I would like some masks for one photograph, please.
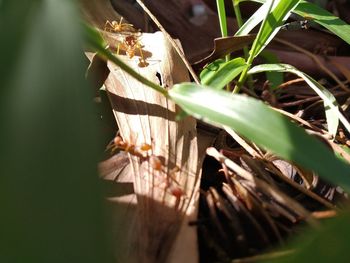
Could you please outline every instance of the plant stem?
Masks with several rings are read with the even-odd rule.
[[[243,25],[243,21],[240,10],[239,5],[240,1],[238,0],[232,0],[232,2],[236,19],[238,27],[239,28],[241,28]],[[244,54],[244,58],[247,60],[249,56],[248,46],[244,46],[243,49]],[[248,76],[248,85],[251,90],[253,89],[253,88],[252,84],[253,80],[251,76]],[[235,93],[237,93],[236,91]]]
[[[232,93],[235,94],[239,93],[240,90],[244,82],[246,81],[247,77],[247,73],[251,66],[252,65],[247,63],[248,66],[243,70],[238,81],[238,82],[235,87]]]
[[[243,24],[243,22],[241,14],[239,7],[239,1],[237,0],[232,0],[234,10],[238,26],[238,28],[241,28]]]
[[[224,0],[218,0],[216,1],[217,5],[217,8],[219,20],[220,25],[221,35],[223,37],[227,37],[228,35],[227,24],[227,20],[225,6]],[[230,59],[230,54],[227,54],[225,57],[225,61],[228,62]],[[229,90],[230,88],[229,84],[228,86],[227,84],[226,89]]]
[[[238,27],[239,28],[241,28],[243,25],[243,21],[240,10],[239,5],[240,0],[232,0],[232,2],[236,19]],[[247,59],[249,55],[248,50],[248,49],[246,46],[243,48],[245,59]]]
[[[223,37],[227,37],[228,34],[227,29],[226,13],[225,8],[224,0],[218,0],[216,1],[217,5],[217,9],[219,18],[220,27],[221,31],[221,36]]]
[[[274,4],[274,0],[272,0],[265,18],[262,23],[259,29],[259,31],[257,35],[249,53],[249,56],[247,60],[247,67],[243,70],[237,83],[233,91],[234,94],[239,92],[242,86],[246,80],[248,75],[247,74],[247,73],[251,66],[256,54],[257,46],[258,48],[258,43],[260,40],[261,35],[264,27],[267,22],[267,18]]]

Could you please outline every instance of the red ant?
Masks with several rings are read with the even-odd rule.
[[[137,30],[133,27],[133,25],[132,24],[128,24],[122,23],[123,18],[122,16],[119,22],[115,21],[110,22],[108,19],[105,24],[104,31],[108,31],[118,33],[125,36],[122,36],[122,41],[120,41],[117,45],[117,53],[119,56],[119,52],[121,48],[127,55],[130,59],[134,57],[137,50],[140,54],[139,63],[139,67],[146,67],[149,65],[144,56],[142,51],[142,47],[143,47],[138,38],[138,34],[136,34],[141,32]]]
[[[121,17],[119,23],[116,21],[112,21],[106,20],[105,26],[104,27],[104,31],[108,31],[118,33],[128,32],[133,33],[139,32],[136,30],[132,24],[130,24],[122,23],[123,17]]]
[[[140,67],[144,67],[148,66],[148,63],[144,57],[142,50],[142,45],[136,36],[132,35],[124,37],[123,40],[123,42],[118,43],[117,48],[117,54],[119,54],[120,49],[124,50],[127,55],[130,59],[134,57],[137,50],[139,51],[140,55],[139,61],[139,65]]]
[[[145,152],[152,150],[152,145],[145,143],[143,143],[138,147],[131,143],[125,142],[120,136],[116,136],[107,148],[113,152],[118,149],[119,149],[139,158],[144,160],[148,160],[150,165],[155,171],[164,172],[167,176],[165,184],[169,189],[170,193],[178,199],[184,195],[184,191],[180,188],[179,184],[175,178],[175,174],[180,171],[180,167],[176,166],[167,173],[167,172],[160,158],[155,155],[145,155]]]
[[[179,187],[179,184],[175,178],[175,174],[180,171],[180,167],[176,166],[170,170],[167,177],[166,186],[169,187],[170,193],[178,199],[184,195],[185,194],[183,190]],[[164,166],[161,161],[157,156],[153,155],[151,155],[149,159],[150,164],[153,169],[157,171],[162,171],[166,173]],[[172,184],[175,183],[176,185]]]
[[[112,143],[106,148],[108,149],[112,148],[111,151],[113,152],[118,149],[122,150],[131,154],[132,155],[142,158],[145,158],[144,153],[152,149],[152,147],[151,145],[146,143],[142,143],[141,146],[138,147],[133,144],[126,142],[119,136],[117,136],[113,139]]]

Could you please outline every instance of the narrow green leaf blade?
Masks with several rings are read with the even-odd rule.
[[[304,73],[298,70],[292,66],[287,64],[263,64],[254,67],[248,71],[248,74],[253,74],[268,71],[285,72],[289,72],[294,74],[304,79],[307,83],[320,97],[324,101],[326,117],[327,119],[328,129],[331,134],[334,135],[336,134],[339,120],[343,123],[347,130],[350,131],[350,124],[346,119],[340,112],[338,108],[338,104],[335,98],[332,93],[331,93],[324,87],[316,81],[311,77]]]
[[[169,92],[169,96],[186,111],[196,117],[219,126],[226,126],[230,127],[246,138],[260,146],[265,148],[285,159],[295,162],[311,170],[313,170],[326,179],[343,187],[350,192],[350,166],[341,161],[320,142],[315,138],[308,135],[303,129],[296,126],[283,116],[266,106],[263,102],[241,95],[233,95],[224,91],[205,88],[200,88],[198,85],[191,83],[176,84]]]
[[[257,43],[253,43],[253,47],[251,51],[255,58],[265,47],[272,39],[278,32],[280,28],[290,15],[292,10],[296,7],[300,0],[280,0],[276,6],[272,7],[272,11],[268,15],[266,19],[266,23],[263,23],[263,27],[261,28],[261,32],[258,36],[255,41]]]
[[[243,58],[236,58],[227,62],[222,59],[217,60],[211,63],[202,71],[200,75],[201,83],[208,86],[212,87],[216,89],[222,89],[237,76],[244,70],[247,66]]]
[[[263,20],[267,13],[270,5],[270,2],[266,2],[261,6],[260,6],[258,10],[251,16],[248,19],[239,29],[235,34],[235,36],[243,36],[248,34]],[[276,1],[273,6],[274,9],[278,2]]]
[[[319,24],[323,26],[330,31],[335,34],[349,44],[350,44],[350,25],[326,10],[320,7],[315,4],[305,1],[300,1],[293,12],[307,19],[314,21]],[[247,25],[245,29],[241,29],[244,30],[244,34],[238,34],[241,35],[248,34],[252,28]],[[266,0],[252,0],[255,2],[266,4]]]
[[[227,22],[225,6],[224,0],[217,0],[217,8],[219,19],[220,27],[221,31],[221,35],[222,37],[226,37],[228,35],[227,28]]]
[[[316,22],[335,34],[349,44],[350,44],[350,26],[345,22],[331,13],[316,5],[305,1],[301,1],[295,10],[295,13],[305,18]]]

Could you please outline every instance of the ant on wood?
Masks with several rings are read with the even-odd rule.
[[[152,145],[145,143],[143,143],[138,147],[131,143],[125,142],[120,136],[116,136],[111,143],[107,147],[107,151],[109,148],[113,152],[118,149],[126,152],[143,160],[148,160],[151,167],[156,171],[163,172],[167,174],[167,179],[166,177],[165,185],[169,190],[172,195],[179,199],[185,194],[179,185],[180,185],[175,178],[175,174],[180,171],[180,167],[176,166],[167,173],[166,169],[159,157],[155,155],[149,155],[146,153],[152,149]]]
[[[167,175],[167,178],[165,184],[168,189],[169,189],[170,193],[178,199],[185,195],[184,191],[183,191],[179,185],[180,185],[175,178],[175,174],[180,171],[180,167],[176,166],[175,167],[171,169]],[[149,161],[151,166],[154,170],[166,173],[165,168],[161,161],[157,156],[153,155],[151,155]]]
[[[144,57],[142,50],[143,47],[139,40],[136,36],[132,35],[128,36],[126,36],[121,43],[118,43],[117,48],[117,54],[119,54],[120,49],[124,50],[130,59],[134,57],[135,55],[137,50],[139,51],[140,55],[139,61],[139,65],[140,67],[144,67],[148,66],[148,63]]]
[[[107,150],[111,149],[111,152],[113,152],[119,149],[126,152],[130,153],[130,154],[141,158],[145,158],[145,153],[153,148],[152,147],[152,146],[146,143],[140,144],[142,145],[138,147],[133,144],[126,142],[119,136],[116,136],[111,143],[107,146]]]
[[[139,32],[139,31],[135,29],[133,25],[131,24],[122,23],[123,17],[121,17],[119,22],[115,21],[111,21],[107,20],[104,27],[104,31],[107,31],[117,33],[123,33],[127,32],[131,33],[135,33]]]
[[[138,34],[140,31],[135,29],[133,25],[131,24],[122,23],[124,17],[121,17],[119,22],[115,21],[111,21],[107,20],[105,24],[104,31],[115,32],[113,33],[118,33],[122,36],[120,41],[118,42],[117,47],[117,52],[118,56],[121,50],[125,51],[126,54],[130,59],[134,57],[137,51],[138,51],[140,55],[138,67],[146,67],[149,65],[144,56],[142,50],[143,47],[139,40]]]

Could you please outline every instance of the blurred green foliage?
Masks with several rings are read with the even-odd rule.
[[[1,125],[0,134],[0,262],[85,262],[107,262],[110,254],[104,241],[103,213],[102,200],[97,173],[97,143],[99,136],[97,132],[96,117],[92,101],[92,92],[84,78],[86,62],[82,48],[82,38],[79,17],[74,1],[37,0],[33,1],[4,0],[0,2],[0,30],[1,34],[0,49],[1,56],[0,71],[1,81],[0,112]]]
[[[294,249],[299,248],[286,256],[280,257],[273,260],[271,259],[262,262],[277,263],[309,262],[326,263],[332,262],[337,263],[346,263],[350,261],[349,251],[350,247],[349,237],[350,239],[350,228],[349,224],[350,220],[350,213],[346,212],[336,218],[330,219],[321,228],[311,231],[307,230],[292,242],[288,247]]]

